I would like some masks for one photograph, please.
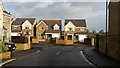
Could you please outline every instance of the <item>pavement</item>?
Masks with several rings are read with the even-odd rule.
[[[118,66],[120,68],[120,62],[117,61],[112,59],[112,58],[109,57],[100,53],[95,51],[95,49],[94,51],[95,47],[89,46],[84,46],[83,48],[83,52],[86,58],[91,62],[98,67],[102,67],[106,66],[104,67],[108,66],[112,67],[110,66],[115,67],[117,68]]]

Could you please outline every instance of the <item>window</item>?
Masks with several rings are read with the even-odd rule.
[[[54,30],[59,30],[59,27],[54,27]]]
[[[14,26],[14,29],[17,29],[18,26]]]
[[[44,39],[44,34],[41,34],[40,32],[39,37],[42,37],[40,38]]]
[[[54,27],[54,30],[59,30],[59,26],[56,24],[52,27]]]
[[[29,27],[25,27],[25,29],[29,29]]]
[[[84,28],[80,28],[81,31],[84,31]]]
[[[42,30],[45,28],[41,27],[38,29]]]
[[[77,41],[79,38],[77,34],[76,39]]]
[[[72,40],[72,35],[68,35],[68,40]]]
[[[69,27],[69,31],[72,31],[74,29],[70,28]]]

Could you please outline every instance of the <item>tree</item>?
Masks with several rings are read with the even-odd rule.
[[[94,34],[96,34],[96,31],[94,30],[91,32]]]
[[[104,30],[100,30],[99,33],[103,34],[104,32]]]
[[[87,31],[88,34],[90,32],[88,28]]]

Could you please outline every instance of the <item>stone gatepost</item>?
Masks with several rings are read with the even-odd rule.
[[[94,46],[95,44],[95,39],[93,38],[91,38],[91,45]]]
[[[28,49],[32,48],[31,47],[30,35],[26,35],[27,39],[28,39],[27,48]]]

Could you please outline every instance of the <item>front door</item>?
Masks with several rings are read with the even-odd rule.
[[[68,40],[72,40],[72,35],[67,35]]]

